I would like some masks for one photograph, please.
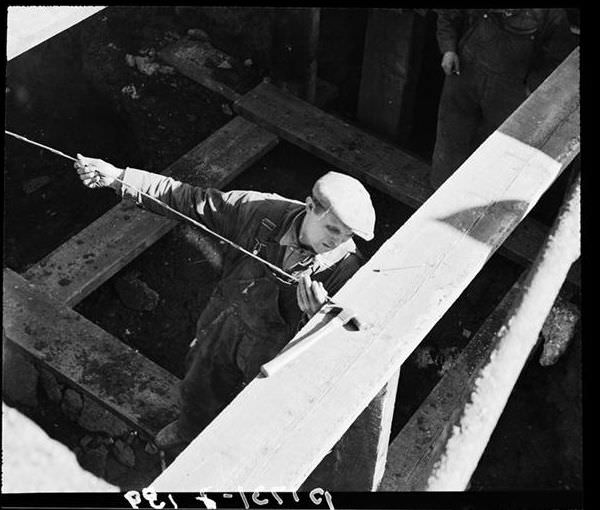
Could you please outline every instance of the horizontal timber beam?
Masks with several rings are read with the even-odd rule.
[[[498,331],[494,347],[486,364],[477,371],[475,383],[470,389],[468,402],[460,409],[460,420],[445,443],[443,453],[430,474],[423,489],[429,491],[461,491],[466,489],[524,366],[538,339],[540,332],[563,283],[569,268],[580,255],[580,181],[578,176],[572,185],[562,208],[542,250],[522,283],[521,289],[508,313],[505,321]]]
[[[335,296],[337,302],[354,310],[372,327],[361,331],[338,330],[310,348],[272,377],[256,377],[235,399],[182,453],[151,485],[158,491],[296,490],[453,303],[566,166],[579,151],[579,52],[577,48],[529,98],[525,101],[411,217],[345,285]],[[319,325],[316,316],[299,332],[300,337]]]
[[[35,6],[31,5],[19,6],[8,6],[7,25],[7,61],[12,59],[77,24],[105,8],[105,6],[85,6],[49,5]]]
[[[474,386],[474,381],[478,372],[488,361],[497,341],[496,333],[505,321],[520,292],[524,276],[506,293],[502,300],[463,349],[460,355],[440,380],[390,444],[385,470],[379,491],[422,491],[426,489],[428,480],[434,465],[439,459],[453,427],[457,422]]]
[[[153,436],[159,429],[177,416],[177,388],[179,379],[168,372],[59,301],[47,295],[36,286],[5,267],[3,275],[3,326],[5,338],[38,362],[64,377],[96,401],[139,429]]]

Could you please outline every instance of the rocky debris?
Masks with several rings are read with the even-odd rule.
[[[115,441],[112,451],[115,457],[120,463],[128,467],[135,467],[135,455],[132,448],[122,440],[119,439]]]
[[[104,444],[96,447],[87,449],[85,448],[79,453],[78,458],[80,465],[85,469],[89,471],[93,474],[100,477],[104,477],[106,468],[106,463],[108,454],[108,450]]]
[[[426,368],[430,366],[435,364],[431,354],[431,349],[428,347],[418,347],[414,353],[414,359],[413,357],[415,363],[418,368]]]
[[[217,67],[221,69],[231,69],[233,68],[231,64],[228,60],[224,60],[218,64]]]
[[[134,441],[136,440],[138,436],[137,431],[133,430],[135,431],[130,431],[125,440],[128,445],[133,445]]]
[[[208,41],[209,37],[207,33],[203,30],[198,28],[191,28],[187,30],[187,34],[191,39],[203,41]]]
[[[2,392],[9,400],[26,407],[33,408],[38,407],[38,400],[37,393],[39,377],[38,371],[32,362],[5,339],[3,339],[3,359],[2,382]]]
[[[159,70],[161,64],[155,63],[157,62],[152,62],[150,57],[141,57],[137,56],[133,58],[135,62],[135,67],[142,73],[148,76],[152,75]]]
[[[26,180],[22,184],[22,188],[25,194],[29,195],[37,191],[45,186],[51,182],[51,178],[47,176],[41,176]]]
[[[544,339],[543,351],[539,359],[540,366],[549,366],[555,364],[568,346],[574,334],[577,323],[580,317],[580,312],[577,306],[558,297],[553,306],[542,328],[541,334]]]
[[[133,84],[130,84],[125,86],[121,89],[121,93],[126,96],[130,97],[130,98],[135,100],[140,98],[140,96],[136,88]]]
[[[158,293],[152,289],[135,275],[131,274],[127,274],[115,281],[114,286],[117,293],[123,304],[129,308],[138,311],[150,311],[156,308],[160,298]]]
[[[82,448],[85,449],[91,444],[94,439],[94,437],[88,434],[86,434],[86,435],[82,437],[79,443]]]
[[[89,431],[94,432],[103,432],[111,436],[117,437],[124,436],[129,433],[129,428],[122,420],[118,418],[112,413],[95,402],[88,398],[85,398],[84,405],[78,420],[79,425]]]
[[[145,452],[149,455],[154,455],[158,453],[159,451],[155,444],[152,442],[146,442],[144,449]]]
[[[60,407],[64,414],[72,421],[77,422],[83,408],[83,399],[81,395],[73,389],[67,388],[64,393],[62,401]]]
[[[173,67],[164,65],[154,62],[155,54],[155,49],[150,49],[148,50],[142,50],[147,53],[143,56],[134,56],[130,54],[125,54],[125,60],[129,67],[134,67],[140,72],[148,76],[150,76],[158,72],[164,74],[174,74],[175,71]]]
[[[45,369],[41,369],[39,374],[40,380],[41,385],[45,393],[52,402],[59,403],[62,399],[63,395],[63,391],[64,385],[60,384],[57,380],[53,373]]]
[[[109,454],[106,463],[105,478],[107,482],[122,487],[126,485],[126,481],[130,475],[131,469],[125,466],[118,461],[113,455]]]
[[[128,66],[130,67],[134,67],[135,65],[135,60],[134,56],[130,54],[126,54],[125,56],[125,60]]]
[[[416,348],[414,355],[414,362],[418,368],[422,369],[432,367],[436,368],[438,375],[443,376],[452,366],[460,354],[460,349],[455,346],[447,346],[442,348],[431,346],[425,346]]]
[[[156,56],[156,50],[153,48],[145,48],[143,49],[142,49],[138,52],[143,56],[148,57],[152,59]]]
[[[126,54],[125,59],[128,66],[137,68],[141,72],[149,76],[153,74],[158,70],[159,64],[151,61],[151,57],[143,56],[134,56],[130,54]]]
[[[460,354],[460,350],[455,346],[451,346],[440,349],[438,356],[436,360],[439,366],[438,370],[438,374],[442,376],[451,368]]]
[[[180,39],[181,37],[179,33],[170,30],[166,32],[165,31],[164,37],[163,37],[165,41],[170,42],[176,41]]]

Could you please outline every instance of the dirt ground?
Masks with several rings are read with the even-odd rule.
[[[232,118],[222,97],[176,73],[145,75],[125,64],[125,54],[141,55],[170,43],[190,28],[169,8],[114,7],[14,59],[7,65],[6,128],[74,156],[77,152],[116,163],[159,172]],[[209,255],[211,240],[189,227],[181,224],[76,307],[77,311],[181,378],[183,374],[183,359],[197,319],[219,274]],[[582,488],[582,459],[581,340],[579,332],[565,354],[554,366],[543,367],[538,364],[539,346],[525,368],[472,480],[471,490],[573,490]],[[88,190],[79,183],[70,161],[5,136],[3,265],[21,273],[117,203],[117,197],[109,190]],[[495,255],[402,368],[393,428],[396,433],[416,409],[466,342],[464,329],[474,332],[522,272],[520,267]],[[324,162],[283,141],[280,145],[237,179],[227,188],[267,190],[304,200],[313,181],[329,167]],[[375,241],[358,245],[368,258],[410,215],[412,211],[377,190],[371,190],[378,216]],[[115,283],[125,276],[135,276],[160,295],[158,305],[153,311],[134,311],[120,299]],[[81,431],[62,420],[54,410],[41,408],[32,417],[53,435],[72,448],[79,443]],[[256,80],[261,78],[262,69],[256,69]]]

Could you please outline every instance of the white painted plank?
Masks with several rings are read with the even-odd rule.
[[[426,491],[462,491],[466,489],[522,370],[536,344],[543,325],[572,264],[580,255],[580,184],[578,176],[570,190],[566,201],[551,233],[523,284],[523,292],[518,297],[504,324],[496,334],[497,342],[486,365],[478,371],[473,390],[464,408],[460,421],[452,430],[452,434],[445,446],[445,450],[427,482]]]
[[[41,43],[105,8],[107,6],[9,6],[7,18],[7,60],[14,58]]]

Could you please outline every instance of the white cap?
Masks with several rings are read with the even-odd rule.
[[[315,182],[312,191],[314,198],[333,213],[343,223],[357,235],[368,241],[374,237],[375,213],[369,193],[358,180],[348,175],[337,172],[329,172]]]

